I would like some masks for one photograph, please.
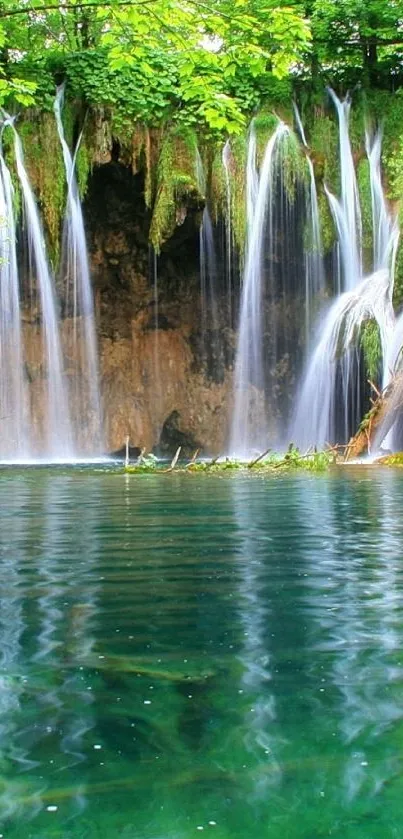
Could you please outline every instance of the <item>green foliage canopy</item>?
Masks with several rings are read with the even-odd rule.
[[[191,125],[203,125],[213,132],[229,131],[235,133],[243,127],[245,116],[270,89],[275,91],[280,81],[309,49],[310,31],[300,5],[282,0],[233,0],[133,0],[66,0],[62,3],[33,0],[4,0],[0,4],[0,104],[9,104],[50,106],[55,80],[67,76],[74,92],[91,104],[112,105],[129,117],[157,124],[167,118]]]
[[[359,82],[362,86],[395,88],[403,83],[403,0],[255,0],[0,0],[0,104],[9,107],[36,105],[50,108],[55,82],[66,77],[74,94],[89,104],[112,106],[121,120],[144,120],[151,125],[159,125],[168,120],[192,127],[202,127],[213,133],[239,133],[248,115],[268,99],[272,103],[288,99],[292,82],[309,79],[322,93],[324,81],[343,91]]]

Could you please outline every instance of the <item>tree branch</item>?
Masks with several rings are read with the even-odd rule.
[[[78,9],[97,8],[108,8],[115,9],[123,7],[127,7],[146,6],[152,4],[155,0],[121,0],[115,3],[110,0],[88,0],[88,2],[70,3],[60,3],[37,6],[33,6],[8,10],[0,10],[0,19],[18,15],[26,15],[32,12],[39,13],[50,11],[69,11]],[[187,0],[191,5],[203,8],[219,17],[226,19],[230,21],[234,20],[234,16],[227,14],[221,10],[213,10],[208,4],[194,0]]]
[[[90,8],[112,8],[144,5],[148,5],[155,0],[121,0],[117,3],[113,3],[108,0],[89,0],[88,2],[59,4],[60,3],[38,6],[29,5],[29,7],[6,10],[0,10],[0,19],[18,15],[25,15],[33,13],[39,13],[50,11],[66,11]]]

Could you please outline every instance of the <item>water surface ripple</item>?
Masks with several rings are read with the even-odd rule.
[[[324,476],[280,476],[276,479],[196,475],[125,476],[110,470],[7,469],[0,472],[0,832],[7,839],[189,839],[204,831],[220,839],[386,839],[402,836],[403,794],[403,477],[397,472],[351,469]]]

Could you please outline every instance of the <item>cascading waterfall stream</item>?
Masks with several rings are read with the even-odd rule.
[[[253,119],[250,128],[248,143],[246,171],[246,185],[247,217],[247,244],[252,237],[255,212],[257,202],[259,187],[259,175],[257,167],[257,143],[255,125]]]
[[[201,332],[201,349],[203,361],[211,371],[217,373],[223,364],[223,346],[220,337],[220,329],[218,303],[218,264],[213,224],[207,203],[203,209],[202,220],[199,231],[199,260],[200,282]],[[206,178],[203,163],[198,149],[196,155],[196,176],[201,194],[206,194]]]
[[[323,294],[325,286],[325,275],[322,251],[322,240],[320,226],[318,199],[314,169],[312,161],[307,150],[306,159],[309,175],[309,189],[306,197],[308,228],[310,239],[309,246],[305,250],[305,336],[306,350],[309,350],[312,337],[312,326],[316,305],[317,294]],[[294,100],[293,109],[296,123],[304,148],[308,150],[308,145],[299,110]]]
[[[333,442],[346,442],[362,417],[362,385],[363,375],[359,342],[362,328],[367,321],[375,321],[378,326],[383,360],[388,359],[394,327],[394,315],[392,303],[394,257],[397,245],[397,226],[388,212],[382,188],[380,169],[381,135],[377,134],[373,142],[367,137],[367,152],[369,161],[372,203],[374,254],[374,274],[363,280],[361,270],[361,214],[358,197],[358,190],[348,132],[350,100],[341,101],[331,92],[337,110],[339,121],[341,184],[341,196],[340,201],[326,189],[338,236],[342,271],[342,293],[319,322],[316,347],[310,357],[289,433],[292,440],[303,449]]]
[[[201,295],[202,329],[202,350],[204,359],[210,356],[214,366],[221,362],[221,343],[219,339],[219,324],[217,294],[217,280],[218,272],[213,227],[210,214],[206,205],[203,212],[202,223],[200,229],[200,273]]]
[[[21,321],[19,277],[17,264],[15,223],[14,219],[13,188],[10,174],[0,149],[0,323],[0,364],[2,373],[0,381],[1,451],[4,457],[25,458],[30,454],[31,446],[27,417],[27,398],[24,369],[22,362],[23,354]]]
[[[36,203],[24,164],[24,157],[20,139],[11,119],[7,119],[6,123],[12,126],[14,134],[14,145],[17,171],[21,186],[27,231],[30,263],[34,272],[35,286],[40,301],[42,316],[42,328],[46,367],[45,401],[46,411],[44,427],[45,453],[49,458],[64,459],[73,457],[72,433],[68,400],[68,392],[63,373],[63,366],[53,283],[47,260],[43,233]]]
[[[390,277],[389,290],[390,301],[392,301],[396,260],[399,237],[399,229],[397,219],[390,216],[386,203],[382,186],[380,162],[381,156],[382,133],[379,129],[373,138],[366,132],[366,149],[370,167],[372,210],[374,236],[373,237],[374,264],[389,267],[389,273]],[[390,383],[392,378],[399,368],[401,363],[401,351],[403,344],[403,314],[398,319],[394,321],[389,333],[386,350],[383,356],[383,375],[382,384],[384,388]],[[374,450],[378,449],[381,445],[385,448],[394,450],[402,445],[397,434],[400,424],[397,416],[397,422],[393,419],[395,410],[401,402],[402,388],[399,382],[392,401],[392,411],[386,415],[377,432],[374,443]]]
[[[366,151],[369,163],[373,230],[373,267],[375,271],[390,266],[391,279],[390,288],[391,296],[393,292],[394,276],[394,253],[397,248],[399,233],[397,220],[392,218],[386,205],[385,196],[382,184],[381,169],[382,131],[378,130],[372,138],[367,130],[366,135]]]
[[[328,443],[348,439],[351,427],[356,426],[360,419],[356,406],[360,399],[360,383],[359,354],[357,343],[361,328],[366,321],[375,319],[379,328],[382,351],[386,354],[390,332],[393,328],[394,316],[389,294],[389,271],[382,270],[361,281],[354,291],[344,293],[334,302],[324,322],[320,324],[320,336],[316,347],[311,357],[289,437],[304,451],[313,446],[323,447]]]
[[[62,148],[67,184],[67,199],[63,241],[63,251],[62,264],[67,283],[66,294],[66,308],[68,313],[71,308],[73,336],[72,357],[79,365],[79,374],[74,377],[72,398],[74,403],[75,435],[81,448],[87,451],[89,446],[92,453],[100,453],[103,448],[103,442],[99,386],[98,359],[93,296],[91,285],[83,217],[75,171],[75,161],[80,139],[73,159],[64,135],[62,116],[64,86],[59,86],[54,104],[54,110],[58,132]]]
[[[323,294],[325,286],[325,276],[322,252],[322,244],[317,193],[313,164],[309,156],[306,157],[309,174],[309,196],[308,203],[309,211],[308,215],[309,221],[309,230],[311,238],[310,248],[306,250],[305,257],[305,305],[306,347],[309,348],[311,340],[312,323],[315,311],[315,302],[319,294]]]
[[[342,262],[344,274],[343,279],[343,290],[350,290],[355,287],[362,277],[362,222],[358,187],[349,135],[349,119],[351,107],[351,100],[348,96],[344,101],[339,100],[333,90],[329,89],[329,93],[335,105],[338,117],[339,130],[340,167],[341,195],[340,202],[327,190],[332,212],[339,235]]]
[[[264,381],[262,349],[262,267],[264,238],[267,233],[269,244],[273,239],[272,205],[274,194],[273,184],[276,165],[276,153],[278,145],[289,133],[289,129],[283,122],[279,122],[278,126],[267,144],[259,180],[257,185],[256,168],[256,138],[253,124],[250,134],[247,161],[247,241],[246,262],[242,293],[238,343],[235,370],[235,400],[231,433],[230,448],[231,453],[242,457],[257,448],[261,450],[267,446],[267,431],[264,401]]]
[[[233,293],[232,282],[232,273],[233,269],[232,260],[233,246],[232,223],[231,219],[232,209],[231,181],[230,174],[231,147],[228,139],[223,148],[222,156],[222,160],[225,177],[226,195],[225,230],[226,258],[226,280],[228,307],[228,320],[230,327],[233,321],[232,308],[232,297]]]

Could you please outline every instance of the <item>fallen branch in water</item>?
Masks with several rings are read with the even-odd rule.
[[[217,455],[210,463],[206,464],[206,469],[208,469],[217,464],[218,460],[220,459],[221,455]]]
[[[178,461],[182,446],[179,446],[171,462],[171,464],[167,469],[159,470],[160,472],[165,473],[171,472],[175,470],[176,465]]]
[[[193,455],[190,461],[186,464],[185,469],[187,469],[193,465],[195,463],[200,452],[200,449],[197,449]]]
[[[252,462],[248,463],[247,468],[250,469],[252,468],[266,456],[270,453],[271,449],[272,448],[269,448],[261,454],[254,460]]]

